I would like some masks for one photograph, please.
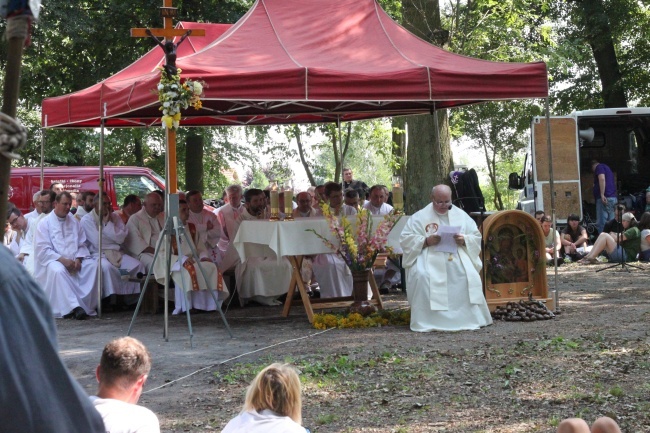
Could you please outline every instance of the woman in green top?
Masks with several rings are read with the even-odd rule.
[[[597,263],[596,257],[605,250],[610,262],[621,262],[636,261],[640,248],[640,232],[637,226],[637,221],[632,213],[625,213],[622,217],[622,221],[623,231],[620,235],[616,233],[601,233],[597,239],[591,251],[579,263],[586,264],[593,263]]]

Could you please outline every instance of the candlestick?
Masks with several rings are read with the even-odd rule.
[[[292,221],[293,217],[292,213],[293,211],[293,190],[291,185],[291,181],[284,184],[284,205],[285,221]]]
[[[393,186],[392,190],[393,200],[393,206],[396,213],[403,213],[404,206],[403,197],[403,186],[401,176],[393,176]]]
[[[279,220],[279,194],[277,182],[271,182],[270,198],[271,206],[271,211],[270,220],[275,221]]]

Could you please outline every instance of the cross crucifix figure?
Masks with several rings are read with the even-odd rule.
[[[150,29],[146,29],[146,33],[155,40],[158,45],[164,50],[166,62],[164,66],[164,70],[167,75],[167,77],[171,79],[177,72],[176,61],[177,55],[176,51],[178,46],[186,39],[186,37],[192,34],[192,30],[188,30],[181,38],[176,44],[171,40],[164,39],[164,43],[153,34]]]

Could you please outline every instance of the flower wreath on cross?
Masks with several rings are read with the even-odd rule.
[[[186,109],[191,105],[197,110],[202,109],[202,103],[200,98],[203,93],[203,82],[186,79],[182,84],[180,79],[181,69],[177,69],[177,73],[170,78],[161,66],[161,75],[160,82],[157,87],[159,100],[161,104],[159,109],[163,114],[161,120],[163,127],[174,130],[180,126],[181,110]]]

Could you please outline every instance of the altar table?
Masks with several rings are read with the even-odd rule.
[[[288,316],[296,289],[298,290],[310,323],[313,322],[313,310],[322,309],[349,307],[353,302],[352,297],[317,299],[310,299],[300,273],[303,257],[307,255],[313,255],[333,252],[313,233],[305,231],[311,228],[338,246],[336,238],[330,231],[327,220],[323,218],[305,218],[292,221],[269,221],[265,220],[247,221],[242,222],[233,243],[243,262],[247,257],[274,257],[281,258],[286,256],[292,266],[292,276],[282,315]],[[394,248],[399,248],[399,237],[404,226],[409,217],[403,215],[389,234],[387,245]],[[369,302],[376,304],[380,310],[383,306],[372,271],[369,271],[369,281],[374,298]],[[373,230],[383,221],[384,217],[373,217]],[[349,217],[354,229],[356,218]]]

